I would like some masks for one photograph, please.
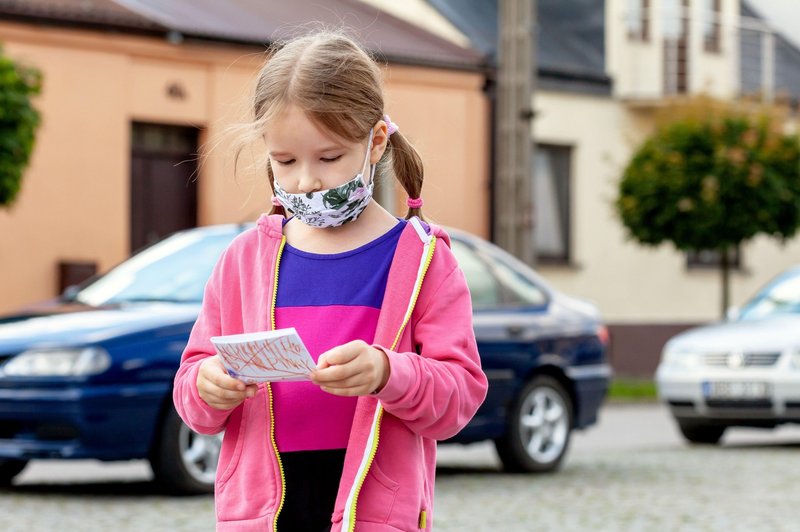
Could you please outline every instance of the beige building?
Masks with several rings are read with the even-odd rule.
[[[779,45],[776,34],[736,0],[706,1],[659,0],[641,1],[605,0],[605,67],[614,84],[610,98],[540,91],[535,100],[540,117],[535,126],[537,142],[572,146],[571,212],[573,227],[572,256],[568,265],[539,268],[545,276],[563,290],[597,301],[612,329],[612,357],[617,356],[617,367],[644,374],[654,369],[662,343],[679,329],[720,318],[721,282],[714,255],[708,253],[692,258],[666,244],[652,250],[629,240],[613,208],[619,178],[633,151],[651,131],[655,114],[668,98],[702,93],[732,99],[746,93],[776,94],[785,86],[775,74],[793,66],[779,63],[767,47]],[[791,265],[800,264],[800,237],[783,244],[761,236],[740,247],[739,264],[731,276],[731,302],[740,306],[772,277]]]
[[[128,7],[146,2],[115,2],[110,0],[13,2],[0,0],[0,41],[7,56],[41,70],[44,90],[34,103],[43,115],[33,156],[15,205],[0,212],[0,313],[55,296],[64,285],[94,269],[101,273],[128,257],[131,252],[170,231],[186,226],[251,221],[271,207],[265,176],[242,169],[234,176],[227,126],[246,119],[251,88],[268,40],[303,30],[300,21],[328,17],[329,26],[348,21],[369,48],[385,56],[386,111],[419,148],[426,164],[425,211],[434,220],[487,236],[490,126],[482,60],[479,54],[364,3],[330,2],[330,9],[313,11],[312,3],[250,2],[219,3],[220,12],[199,15],[192,1],[163,3],[163,12]],[[404,214],[404,192],[384,187],[382,200]]]
[[[800,52],[756,15],[747,2],[739,0],[538,0],[537,87],[532,104],[535,114],[532,131],[535,142],[534,195],[535,232],[539,273],[560,290],[596,302],[611,331],[611,362],[618,374],[652,375],[665,340],[686,327],[720,318],[721,282],[714,254],[705,252],[691,258],[668,245],[647,249],[628,239],[613,207],[619,180],[634,150],[653,129],[655,115],[667,100],[704,92],[721,98],[735,98],[744,94],[758,94],[769,100],[788,91],[796,102],[800,94]],[[731,276],[731,302],[738,306],[777,273],[800,261],[800,236],[783,245],[762,236],[740,247],[739,264]],[[431,0],[480,50],[490,54],[495,51],[496,21],[482,19],[482,0]]]

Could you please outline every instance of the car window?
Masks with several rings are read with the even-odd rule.
[[[740,315],[740,320],[752,320],[776,314],[800,313],[800,272],[794,272],[788,275],[784,275],[769,285],[744,306]]]
[[[185,232],[171,236],[135,255],[80,291],[76,296],[77,301],[93,306],[126,302],[151,301],[201,302],[205,285],[219,256],[236,235],[232,232],[226,233],[204,234],[200,232]]]
[[[547,304],[547,296],[535,283],[502,261],[494,261],[494,270],[500,282],[506,290],[508,300],[507,303],[514,305],[529,306],[541,306]]]
[[[473,307],[497,306],[501,301],[501,291],[498,283],[488,266],[475,252],[472,248],[454,238],[451,242],[451,248],[466,278],[472,300]]]

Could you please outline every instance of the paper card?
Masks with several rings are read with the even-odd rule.
[[[287,381],[309,381],[308,374],[315,369],[316,365],[294,327],[280,330],[215,337],[211,340],[222,360],[223,365],[231,376],[248,383]]]

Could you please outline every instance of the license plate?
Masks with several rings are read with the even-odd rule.
[[[761,382],[732,382],[728,381],[710,382],[707,381],[703,383],[703,394],[705,398],[714,399],[759,399],[768,398],[771,394],[771,387],[769,383]]]

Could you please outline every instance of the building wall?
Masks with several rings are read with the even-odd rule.
[[[703,2],[699,0],[691,0],[690,9],[691,24],[689,29],[690,63],[690,92],[695,93],[703,92],[722,98],[731,98],[739,94],[739,58],[740,0],[721,0],[720,25],[720,52],[711,52],[704,49],[703,19],[705,15]]]
[[[614,81],[614,90],[617,97],[646,99],[659,97],[663,91],[663,53],[661,39],[655,37],[662,35],[662,17],[650,16],[649,21],[649,38],[645,40],[634,40],[629,37],[627,28],[628,10],[628,0],[606,0],[606,18],[605,22],[606,34],[606,59],[607,71]],[[660,0],[651,0],[651,13],[659,12]]]
[[[573,263],[561,266],[541,265],[537,268],[549,281],[565,292],[591,300],[598,304],[605,318],[612,323],[695,323],[717,319],[720,314],[720,275],[717,270],[687,269],[685,256],[668,244],[655,248],[645,248],[628,239],[613,207],[619,179],[632,153],[650,131],[651,120],[647,111],[637,110],[610,98],[539,91],[536,97],[537,118],[534,129],[537,142],[573,146],[571,197]],[[731,299],[733,305],[741,304],[773,276],[790,265],[800,263],[800,236],[783,245],[763,236],[743,246],[743,268],[732,274]]]
[[[720,272],[715,269],[688,269],[685,256],[667,243],[655,248],[646,248],[629,239],[613,208],[619,179],[632,153],[650,131],[652,120],[649,110],[609,98],[539,91],[535,98],[536,120],[534,125],[536,142],[572,146],[571,199],[571,263],[564,265],[541,264],[536,268],[550,283],[563,292],[589,300],[597,304],[611,332],[610,360],[617,375],[648,377],[653,375],[664,343],[673,335],[691,326],[720,319],[721,285]],[[762,236],[742,246],[742,268],[731,274],[731,305],[740,306],[771,278],[791,265],[800,264],[800,235],[783,244]]]
[[[206,44],[173,45],[157,39],[0,23],[0,36],[7,56],[42,70],[44,89],[35,103],[43,118],[32,159],[24,177],[22,190],[13,208],[0,211],[0,313],[57,295],[57,266],[58,260],[95,261],[101,273],[129,256],[130,127],[133,120],[200,127],[203,159],[199,171],[199,224],[250,221],[271,207],[265,177],[248,171],[245,164],[234,178],[229,125],[247,118],[251,86],[265,55],[251,48]],[[437,222],[457,226],[486,237],[488,228],[488,103],[482,92],[483,76],[476,73],[432,70],[407,66],[390,66],[386,73],[387,111],[419,148],[426,163],[425,211]],[[404,214],[405,195],[398,191],[396,214]],[[183,94],[182,99],[168,96],[170,86]]]
[[[605,98],[539,91],[535,99],[538,114],[535,129],[537,142],[573,146],[571,201],[572,243],[572,263],[564,266],[542,265],[538,269],[558,288],[597,303],[611,331],[610,359],[618,375],[652,376],[665,340],[690,326],[721,318],[721,275],[717,269],[688,268],[685,255],[666,243],[656,248],[646,248],[629,239],[613,208],[619,180],[631,155],[651,131],[655,114],[666,100],[664,34],[676,13],[667,11],[668,0],[650,0],[649,38],[643,41],[629,38],[627,23],[629,0],[606,0],[606,65],[614,84],[613,97]],[[764,88],[762,54],[751,41],[763,42],[763,28],[750,19],[742,19],[739,0],[721,0],[720,52],[705,50],[703,33],[704,1],[690,0],[688,35],[688,94],[704,93],[723,98],[734,98],[744,91],[757,92]],[[764,236],[742,245],[742,267],[731,274],[731,305],[740,306],[769,280],[787,267],[800,263],[800,236],[782,244]],[[741,76],[754,78],[747,87],[742,87]],[[797,123],[788,124],[788,130],[797,129]]]
[[[651,100],[663,97],[665,82],[665,51],[664,36],[669,26],[675,24],[680,11],[669,10],[665,0],[651,0],[649,12],[649,38],[645,41],[629,38],[627,22],[629,16],[628,0],[606,0],[606,44],[608,72],[614,80],[614,93],[619,98],[637,100]],[[704,50],[703,32],[704,4],[701,0],[690,0],[689,6],[688,45],[688,88],[691,93],[703,92],[724,98],[738,94],[739,86],[738,58],[739,54],[738,40],[740,10],[739,0],[721,0],[721,45],[719,54]]]

